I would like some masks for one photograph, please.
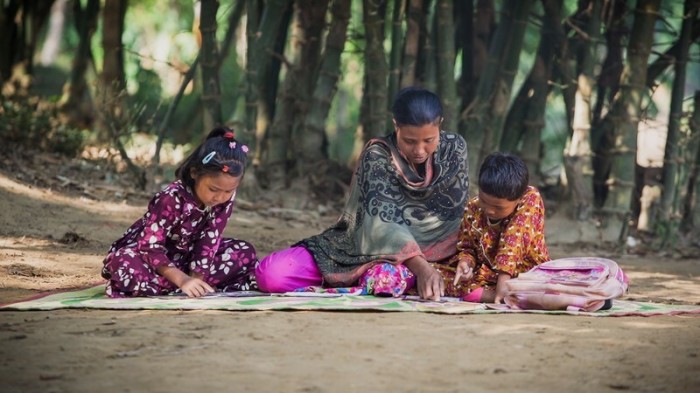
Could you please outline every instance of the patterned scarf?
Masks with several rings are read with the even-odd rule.
[[[369,141],[362,154],[353,178],[351,191],[342,215],[336,223],[320,234],[303,240],[296,244],[305,246],[313,255],[322,274],[326,286],[351,286],[367,269],[379,262],[401,263],[415,256],[422,255],[430,262],[443,260],[455,254],[458,231],[468,197],[468,170],[466,141],[459,135],[441,131],[438,149],[425,164],[425,177],[417,173],[398,149],[395,133]]]

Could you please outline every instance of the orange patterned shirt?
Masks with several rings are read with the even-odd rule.
[[[544,228],[545,210],[543,200],[538,190],[529,185],[512,214],[496,224],[490,224],[478,203],[478,197],[473,198],[467,203],[462,221],[457,249],[459,260],[468,260],[471,266],[476,266],[474,277],[468,285],[472,288],[483,286],[494,287],[499,273],[505,273],[515,278],[519,273],[524,272],[543,262],[550,260],[549,253],[545,243],[545,233]]]

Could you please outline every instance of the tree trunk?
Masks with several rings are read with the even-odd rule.
[[[465,115],[469,119],[467,135],[470,139],[472,148],[470,152],[470,167],[475,172],[485,156],[500,146],[502,127],[508,107],[513,80],[518,66],[520,53],[529,14],[533,1],[529,0],[522,1],[511,1],[504,5],[502,12],[502,17],[489,51],[488,59],[478,85],[474,101]],[[479,149],[477,155],[474,149]]]
[[[679,39],[674,45],[665,52],[656,58],[652,64],[647,68],[647,85],[650,89],[657,85],[656,79],[671,65],[675,64],[675,59],[677,58],[681,48],[681,40]],[[691,42],[696,42],[700,37],[700,19],[695,19],[693,23],[691,31]]]
[[[100,5],[100,0],[88,0],[86,7],[83,11],[79,1],[74,2],[74,16],[79,38],[79,42],[73,62],[67,94],[63,99],[62,110],[70,116],[70,123],[78,125],[87,126],[92,123],[94,115],[85,76],[87,69],[92,57],[90,44],[92,36],[96,29]]]
[[[461,114],[473,97],[475,75],[474,72],[475,34],[474,29],[474,6],[472,1],[461,2],[461,1],[454,4],[454,10],[457,20],[457,24],[455,36],[455,46],[456,50],[461,52],[461,72],[457,87],[457,93],[460,98],[460,105],[457,113]],[[458,117],[459,124],[457,128],[461,130],[463,126]]]
[[[4,53],[0,58],[0,86],[10,79],[13,65],[16,54],[18,27],[15,22],[16,16],[21,9],[19,0],[11,0],[9,3],[0,5],[0,53]]]
[[[671,96],[670,111],[664,156],[663,175],[662,179],[663,189],[661,203],[661,225],[666,228],[661,234],[667,241],[677,236],[680,212],[678,193],[681,187],[679,173],[680,148],[679,144],[681,135],[680,125],[683,114],[683,106],[686,77],[686,69],[688,61],[692,25],[698,13],[699,0],[685,0],[684,14],[679,41],[681,45],[674,68],[674,78]]]
[[[127,8],[127,0],[106,0],[103,12],[103,30],[102,41],[104,53],[101,80],[101,90],[99,96],[99,103],[103,115],[109,117],[108,121],[121,123],[124,118],[123,100],[125,93],[126,85],[124,67],[124,57],[122,41],[122,36],[124,29],[124,20]]]
[[[604,205],[604,213],[603,224],[609,237],[617,235],[620,246],[626,240],[634,183],[637,143],[637,127],[642,115],[641,104],[646,88],[646,69],[653,39],[654,27],[658,14],[660,0],[638,0],[636,8],[634,22],[627,51],[627,58],[620,85],[620,91],[609,114],[604,121],[612,124],[611,131],[606,136],[602,159],[602,170],[610,175],[607,178],[608,192]]]
[[[256,81],[258,71],[255,56],[257,50],[255,47],[260,20],[260,6],[258,0],[246,0],[246,39],[247,43],[245,75],[245,130],[249,133],[254,134],[256,130],[257,109],[258,101],[258,90],[256,86]],[[256,143],[253,162],[254,165],[258,164],[261,152],[260,147],[261,142],[256,135]]]
[[[430,69],[434,64],[434,40],[431,35],[434,20],[433,16],[434,14],[432,5],[434,0],[422,0],[419,21],[419,37],[416,66],[414,80],[414,84],[425,88],[434,90],[434,86],[430,87]]]
[[[423,0],[408,0],[408,7],[406,29],[404,41],[404,50],[401,75],[401,88],[403,88],[414,85],[416,80],[417,60],[421,35],[421,27],[423,16],[422,10]]]
[[[102,71],[102,87],[108,96],[113,96],[126,88],[126,82],[124,78],[124,52],[122,42],[122,35],[124,31],[124,16],[125,18],[128,0],[105,0],[105,7],[102,13],[102,46],[104,50],[104,57]]]
[[[235,37],[235,33],[238,28],[242,16],[245,9],[246,1],[243,0],[236,1],[233,9],[230,13],[228,20],[228,27],[220,48],[219,61],[217,65],[217,69],[221,69],[221,66],[228,56],[230,49]]]
[[[518,152],[528,166],[531,184],[539,184],[539,171],[541,135],[541,131],[544,126],[544,117],[547,99],[550,89],[549,81],[550,81],[555,54],[560,46],[564,45],[561,24],[561,4],[555,0],[543,0],[543,6],[545,14],[541,29],[541,38],[533,67],[530,73],[520,89],[507,115],[500,145],[500,151]]]
[[[25,29],[24,38],[25,42],[24,47],[23,61],[25,64],[25,71],[27,75],[33,75],[34,58],[35,50],[40,34],[50,15],[54,0],[48,0],[44,1],[38,0],[25,1],[25,10],[22,15],[23,19],[22,27]]]
[[[385,16],[382,12],[381,2],[373,0],[363,0],[363,13],[365,32],[365,84],[364,94],[367,100],[364,107],[365,113],[363,125],[363,137],[365,141],[372,137],[384,135],[387,115],[387,77],[388,69],[383,46],[384,38],[383,30]]]
[[[595,85],[594,80],[594,69],[596,58],[596,51],[600,36],[602,0],[592,0],[589,4],[586,33],[586,37],[582,37],[579,48],[582,55],[580,61],[577,88],[575,95],[575,103],[572,127],[573,133],[568,141],[564,151],[564,163],[574,205],[574,217],[580,221],[588,220],[592,212],[593,196],[592,176],[593,172],[591,160],[592,154],[590,139],[592,112],[592,95]]]
[[[464,46],[462,50],[462,56],[463,62],[468,61],[472,66],[472,73],[469,82],[468,88],[462,91],[461,96],[461,100],[459,122],[459,130],[462,136],[468,140],[468,144],[470,151],[470,167],[472,171],[477,170],[473,165],[477,162],[478,158],[476,153],[480,144],[473,140],[474,135],[468,134],[470,118],[469,117],[470,106],[476,103],[476,91],[483,75],[490,45],[495,29],[495,8],[492,0],[478,0],[474,14],[473,49],[469,50]]]
[[[65,26],[66,14],[66,8],[67,0],[56,0],[51,8],[51,13],[49,19],[49,25],[42,48],[40,56],[40,62],[42,66],[48,66],[53,64],[60,51],[61,43]]]
[[[596,103],[594,109],[592,117],[592,125],[598,124],[601,118],[603,108],[611,103],[619,88],[620,79],[623,68],[623,40],[625,36],[627,28],[624,19],[627,8],[626,0],[605,3],[603,13],[603,20],[607,21],[605,28],[605,33],[607,54],[602,66],[597,83]],[[595,131],[595,127],[591,130]]]
[[[683,217],[681,227],[684,231],[693,231],[699,229],[700,219],[700,122],[700,91],[696,91],[693,103],[693,115],[690,122],[691,140],[693,142],[690,146],[689,151],[691,159],[688,171],[688,179],[686,187],[686,194],[683,203]]]
[[[287,72],[278,100],[273,122],[268,133],[267,141],[268,149],[264,157],[265,168],[261,168],[261,180],[265,181],[270,188],[275,189],[286,187],[290,174],[287,166],[288,155],[295,156],[298,151],[294,151],[294,146],[300,144],[306,138],[305,134],[296,135],[294,129],[297,122],[303,121],[309,104],[309,94],[313,89],[316,72],[319,62],[321,37],[328,5],[328,0],[300,0],[295,3],[293,30],[290,45],[293,62]],[[290,140],[297,140],[296,144],[291,144]]]
[[[423,7],[430,7],[425,10],[426,16],[424,34],[422,37],[423,45],[418,59],[422,59],[420,77],[421,83],[423,87],[431,91],[437,91],[437,59],[436,55],[437,47],[437,29],[438,23],[436,9],[432,0],[426,0]]]
[[[406,0],[394,0],[393,5],[391,39],[392,40],[390,58],[388,88],[389,96],[387,100],[388,106],[388,110],[390,110],[395,96],[399,88],[401,77],[401,61],[403,38],[402,26],[405,13],[405,6]]]
[[[337,84],[341,71],[341,58],[347,37],[347,30],[351,14],[351,0],[335,0],[331,9],[332,19],[329,32],[326,38],[325,48],[310,106],[309,111],[305,118],[304,125],[305,134],[301,141],[300,158],[305,165],[312,164],[318,160],[327,157],[324,148],[326,144],[325,126],[332,100],[335,95]]]
[[[248,59],[246,67],[247,77],[249,81],[246,101],[248,109],[247,113],[246,124],[253,127],[250,131],[254,131],[256,139],[256,146],[252,164],[259,165],[262,161],[262,155],[265,150],[264,143],[268,126],[273,115],[272,110],[268,105],[266,98],[270,86],[277,86],[278,80],[269,80],[269,70],[273,63],[273,56],[276,56],[274,49],[280,35],[282,27],[287,27],[285,16],[288,14],[287,9],[292,3],[285,0],[270,0],[266,6],[259,24],[254,28],[248,27],[248,42],[249,48]],[[256,18],[257,0],[250,0],[247,7],[249,14],[249,23]]]
[[[203,122],[204,132],[207,133],[215,127],[222,124],[221,97],[221,90],[219,78],[219,71],[217,67],[219,63],[219,53],[216,39],[217,23],[216,17],[219,5],[219,0],[201,0],[201,15],[200,30],[202,38],[201,55],[200,63],[203,88],[201,99],[203,107]]]
[[[457,130],[458,119],[456,114],[457,110],[457,102],[456,85],[454,77],[455,52],[454,41],[455,32],[453,23],[454,15],[453,2],[450,0],[438,0],[437,4],[436,19],[441,22],[437,24],[436,39],[437,46],[436,49],[438,92],[442,102],[444,114],[443,129],[453,132]]]

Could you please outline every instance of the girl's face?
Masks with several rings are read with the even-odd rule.
[[[195,197],[201,205],[208,207],[212,207],[229,201],[240,184],[241,176],[233,176],[223,172],[219,173],[207,173],[201,174],[191,173],[195,183],[194,188]]]
[[[478,192],[479,201],[479,205],[488,219],[491,221],[498,221],[511,215],[515,210],[519,201],[519,200],[512,201],[502,198],[498,198],[480,191]]]
[[[394,124],[397,137],[398,148],[414,166],[425,163],[437,149],[439,141],[440,132],[440,128],[439,124],[428,124],[421,126],[404,125],[398,126],[394,119]]]

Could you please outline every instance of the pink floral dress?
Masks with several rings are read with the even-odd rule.
[[[233,207],[233,200],[210,208],[200,209],[191,190],[178,180],[153,197],[144,216],[133,224],[122,237],[113,243],[104,261],[102,276],[108,280],[106,294],[111,297],[146,296],[167,294],[178,289],[174,284],[156,272],[159,267],[170,266],[177,268],[188,274],[195,273],[201,276],[207,283],[220,290],[246,290],[257,289],[254,273],[257,260],[255,248],[246,241],[222,237]]]

